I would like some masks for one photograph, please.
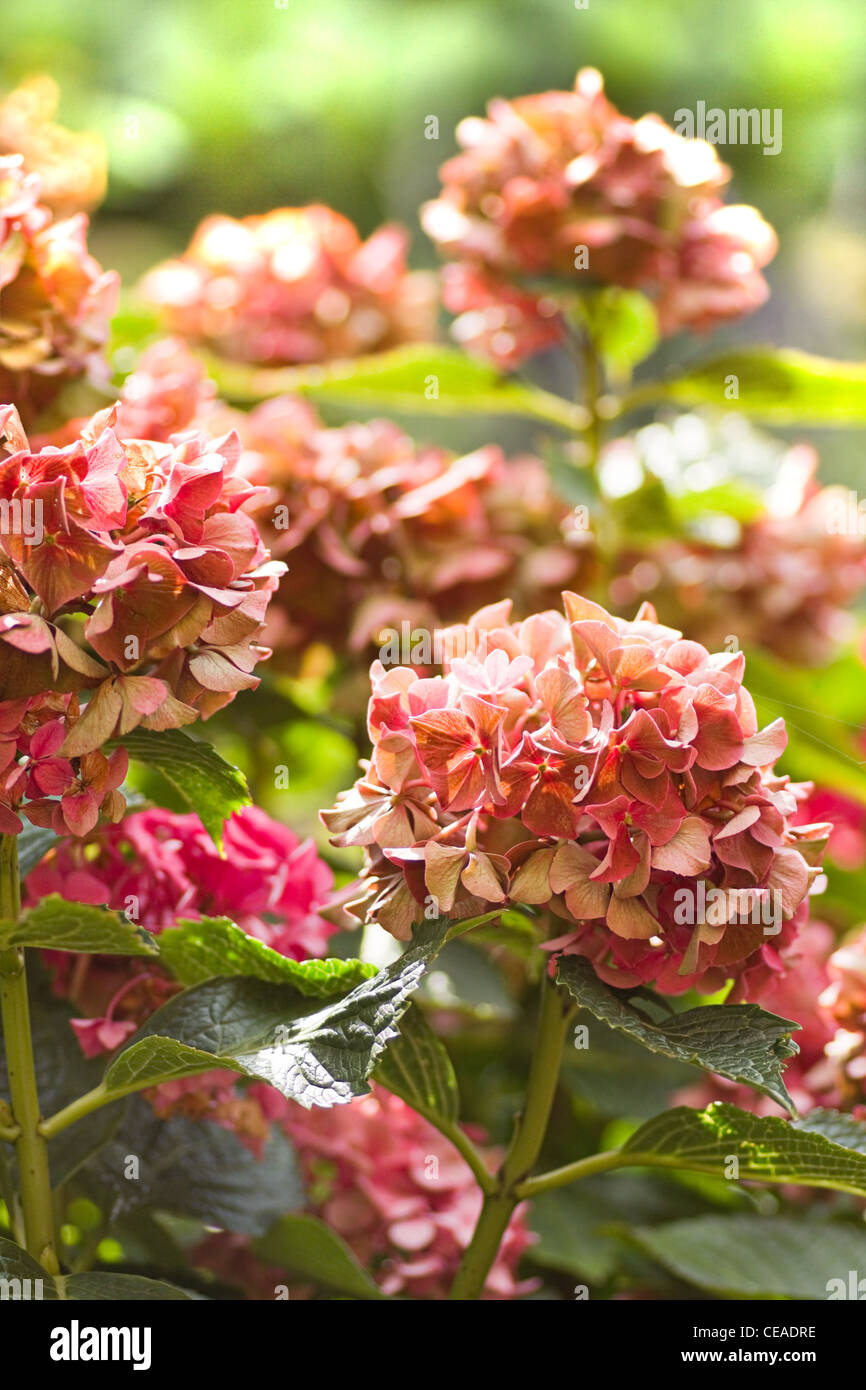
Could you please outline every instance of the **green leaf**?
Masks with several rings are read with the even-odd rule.
[[[247,367],[209,358],[208,367],[223,395],[237,402],[254,401],[288,392],[321,401],[371,408],[381,412],[424,415],[507,414],[527,417],[571,431],[587,428],[588,412],[551,393],[499,374],[495,369],[452,348],[417,343],[382,353],[313,366],[272,369]]]
[[[577,1046],[578,1034],[575,1030],[575,1045],[566,1048],[562,1073],[563,1084],[584,1105],[603,1116],[648,1119],[655,1115],[668,1104],[671,1093],[677,1089],[695,1084],[696,1079],[692,1070],[686,1063],[674,1061],[640,1045],[624,1033],[605,1027],[594,1026],[588,1029],[589,1036],[579,1035],[588,1045]]]
[[[299,962],[281,955],[225,918],[204,917],[197,921],[180,921],[177,927],[164,930],[158,938],[160,959],[185,986],[193,986],[214,978],[248,976],[271,982],[289,984],[301,995],[322,998],[343,994],[375,973],[375,967],[359,960],[317,959]]]
[[[849,1142],[845,1147],[817,1131],[807,1129],[802,1120],[793,1124],[780,1118],[757,1116],[728,1104],[714,1103],[701,1112],[681,1106],[658,1116],[641,1126],[629,1139],[621,1151],[623,1158],[637,1165],[678,1167],[729,1177],[728,1162],[736,1157],[738,1166],[737,1180],[795,1184],[849,1192],[861,1196],[866,1195],[866,1125],[862,1125],[861,1147],[855,1150],[850,1142],[854,1131],[848,1130]]]
[[[236,810],[251,803],[249,789],[242,773],[223,759],[210,744],[191,738],[180,730],[157,731],[137,728],[106,746],[122,746],[128,751],[129,757],[159,771],[198,816],[215,842],[220,845],[224,821]]]
[[[59,1301],[65,1299],[78,1301],[149,1300],[187,1300],[189,1295],[169,1284],[137,1276],[117,1273],[98,1273],[51,1276],[34,1260],[11,1240],[0,1238],[0,1281],[29,1281],[29,1299],[40,1301]],[[13,1284],[7,1297],[21,1297],[27,1285]]]
[[[412,1003],[402,1019],[399,1036],[390,1044],[375,1071],[375,1080],[407,1102],[413,1109],[433,1122],[443,1121],[456,1124],[459,1114],[459,1093],[457,1079],[452,1062],[444,1045],[433,1031],[420,1008]]]
[[[255,1253],[263,1260],[273,1262],[299,1279],[309,1281],[354,1299],[378,1300],[386,1297],[359,1263],[349,1248],[335,1232],[317,1218],[306,1215],[289,1215],[280,1220],[264,1237],[254,1242]]]
[[[192,1296],[181,1289],[166,1282],[119,1272],[92,1272],[57,1277],[56,1283],[64,1288],[65,1299],[77,1301],[190,1301]]]
[[[53,1280],[39,1264],[13,1241],[4,1237],[0,1237],[0,1280],[9,1281],[11,1286],[5,1296],[9,1298],[23,1297],[29,1280],[29,1297],[55,1301],[59,1296]]]
[[[304,1188],[293,1147],[278,1128],[273,1129],[259,1160],[232,1132],[207,1121],[193,1121],[179,1115],[162,1121],[147,1101],[136,1096],[130,1100],[122,1127],[80,1175],[87,1193],[115,1221],[131,1212],[161,1210],[200,1220],[203,1224],[255,1236],[264,1234],[281,1214],[304,1205]],[[130,1155],[139,1158],[137,1178],[127,1176]]]
[[[121,914],[98,906],[69,902],[56,893],[45,898],[37,905],[24,911],[18,923],[0,923],[0,947],[23,946],[60,950],[76,953],[134,956],[156,955],[156,940]]]
[[[866,368],[864,364],[827,359],[792,350],[760,347],[730,351],[694,366],[675,377],[642,384],[622,400],[621,413],[662,399],[686,406],[710,404],[724,410],[738,411],[771,423],[846,425],[858,426],[866,422]],[[732,400],[725,397],[729,377],[737,377],[738,397]]]
[[[597,351],[614,377],[627,378],[632,368],[651,354],[659,340],[658,317],[652,301],[639,291],[608,287],[587,298],[583,303],[591,321],[593,342]]]
[[[734,1214],[721,1217],[708,1215],[674,1222],[651,1229],[639,1228],[631,1234],[640,1247],[683,1281],[724,1296],[739,1298],[777,1297],[826,1300],[835,1280],[842,1280],[847,1290],[849,1270],[866,1270],[866,1230],[842,1222]]]
[[[33,869],[39,864],[50,849],[59,843],[63,837],[56,834],[53,830],[33,825],[25,821],[22,830],[17,837],[19,873],[22,882]]]
[[[781,1063],[799,1050],[789,1035],[801,1025],[764,1011],[754,1004],[704,1006],[663,1017],[662,1022],[653,1022],[630,1001],[629,991],[615,990],[598,979],[590,963],[582,957],[570,956],[559,959],[556,975],[578,1003],[610,1027],[625,1033],[652,1051],[750,1086],[770,1096],[793,1114],[797,1113],[782,1079]],[[638,997],[646,1004],[645,994]]]
[[[647,1225],[708,1212],[707,1200],[677,1183],[669,1173],[641,1172],[613,1172],[533,1197],[529,1221],[537,1240],[527,1251],[526,1258],[541,1267],[560,1271],[591,1283],[605,1282],[621,1271],[630,1254],[622,1239],[622,1226]],[[740,1203],[748,1200],[738,1188]]]
[[[68,1003],[54,995],[45,972],[38,968],[38,958],[32,958],[28,964],[30,1015],[38,1094],[43,1115],[52,1114],[98,1085],[104,1066],[104,1061],[85,1057],[68,1023],[75,1012]],[[66,1181],[111,1137],[122,1117],[122,1108],[117,1106],[98,1110],[76,1122],[48,1142],[48,1150],[52,1184],[56,1188]],[[6,1061],[2,1033],[0,1033],[0,1098],[8,1100]]]
[[[363,981],[343,997],[311,1012],[309,1000],[293,988],[251,978],[209,980],[175,997],[155,1013],[110,1066],[103,1081],[108,1092],[120,1094],[221,1065],[272,1085],[307,1108],[342,1103],[369,1091],[367,1080],[387,1045],[397,1036],[397,1026],[429,963],[441,947],[450,924],[446,918],[422,925],[405,954],[388,968]]]

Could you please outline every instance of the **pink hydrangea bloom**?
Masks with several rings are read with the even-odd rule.
[[[623,115],[605,98],[601,74],[589,68],[579,71],[573,92],[553,91],[489,104],[487,117],[462,120],[456,134],[462,151],[442,167],[443,194],[422,210],[422,225],[451,263],[444,279],[445,306],[460,315],[454,330],[460,339],[510,367],[561,338],[563,330],[558,289],[534,285],[538,280],[561,280],[565,291],[598,282],[640,289],[654,298],[663,332],[706,328],[757,309],[769,292],[760,271],[775,252],[775,234],[753,208],[724,204],[720,196],[731,176],[709,143],[681,138],[655,114],[634,121]]]
[[[235,434],[214,438],[203,432],[177,433],[164,443],[119,435],[116,409],[105,410],[86,423],[72,443],[31,448],[14,406],[0,406],[0,497],[9,520],[0,533],[0,723],[7,728],[31,697],[66,696],[65,705],[54,700],[50,755],[66,762],[53,764],[50,788],[44,769],[26,789],[35,806],[24,812],[41,824],[54,824],[56,807],[45,807],[38,793],[67,799],[58,812],[67,827],[80,835],[92,829],[93,796],[119,785],[104,775],[103,761],[86,767],[77,760],[98,756],[102,745],[140,725],[159,730],[189,723],[226,705],[238,690],[256,687],[255,664],[270,653],[259,642],[266,610],[284,566],[269,559],[253,520],[243,509],[256,490],[234,473],[241,447]],[[0,802],[10,807],[23,790],[20,767],[12,766],[0,793]],[[87,689],[90,695],[83,708],[77,695]],[[86,793],[80,807],[71,799]]]
[[[182,918],[225,916],[281,954],[300,960],[322,955],[333,926],[319,914],[333,887],[333,873],[319,856],[311,839],[301,842],[291,830],[256,807],[246,807],[232,814],[224,829],[224,853],[222,857],[197,816],[155,809],[128,814],[120,824],[102,828],[84,844],[65,842],[27,877],[27,898],[34,902],[55,891],[72,901],[102,904],[124,912],[133,901],[135,920],[150,931],[159,932]]]
[[[706,514],[678,533],[660,537],[650,545],[633,542],[625,525],[623,541],[613,557],[608,599],[617,610],[630,611],[645,598],[710,648],[724,645],[732,633],[741,647],[760,645],[797,664],[821,665],[854,633],[850,607],[866,591],[866,539],[847,523],[847,489],[820,485],[817,454],[810,445],[783,443],[760,433],[732,415],[717,423],[696,415],[681,415],[669,424],[659,422],[612,441],[602,452],[602,477],[635,476],[651,486],[659,477],[671,493],[689,492],[688,477],[702,477],[709,490]],[[718,513],[711,488],[728,484],[751,493],[751,513],[739,520]],[[691,502],[700,501],[700,493],[691,492]]]
[[[571,510],[555,496],[542,460],[528,456],[507,460],[498,446],[488,445],[460,458],[438,448],[418,446],[392,422],[381,419],[326,429],[307,404],[285,396],[260,405],[236,423],[244,446],[239,468],[250,482],[268,489],[251,507],[272,554],[289,565],[270,613],[266,639],[284,662],[313,644],[327,641],[340,655],[347,653],[366,669],[373,653],[393,633],[433,633],[466,612],[468,601],[480,605],[507,589],[528,610],[552,600],[582,573],[586,532],[570,527]]]
[[[282,208],[264,215],[237,219],[213,215],[201,224],[183,256],[153,269],[143,281],[143,294],[163,309],[170,331],[209,344],[227,357],[243,361],[276,364],[316,362],[381,350],[399,343],[431,337],[435,322],[435,291],[432,276],[406,271],[407,235],[396,225],[383,226],[363,243],[351,222],[325,206],[314,205],[302,208]]]
[[[804,793],[772,770],[786,743],[781,719],[759,732],[753,702],[743,682],[743,654],[714,654],[659,623],[648,604],[628,623],[575,594],[564,594],[565,615],[551,610],[511,624],[508,600],[483,610],[451,632],[441,675],[426,679],[411,668],[373,663],[368,725],[374,753],[361,778],[324,817],[336,844],[363,846],[366,861],[353,911],[405,940],[431,903],[444,915],[461,918],[510,903],[548,908],[567,928],[550,947],[587,956],[603,979],[622,986],[650,982],[669,994],[692,987],[713,990],[735,975],[738,995],[757,994],[808,914],[807,898],[830,827],[789,823]]]
[[[435,1300],[446,1296],[462,1255],[471,1238],[480,1212],[482,1196],[470,1168],[450,1143],[429,1123],[396,1096],[375,1085],[372,1094],[345,1106],[307,1111],[267,1087],[254,1087],[272,1118],[281,1122],[304,1166],[312,1209],[343,1237],[387,1294],[401,1294]],[[533,1281],[518,1282],[516,1272],[520,1259],[533,1239],[526,1220],[526,1203],[515,1211],[485,1285],[485,1298],[512,1299],[532,1290]],[[497,1155],[486,1152],[492,1167]]]
[[[115,272],[105,272],[86,250],[87,218],[82,212],[56,221],[42,201],[42,180],[17,154],[0,158],[0,401],[14,400],[23,418],[29,422],[52,401],[64,383],[87,374],[93,381],[107,385],[108,373],[103,351],[116,301],[119,281]]]

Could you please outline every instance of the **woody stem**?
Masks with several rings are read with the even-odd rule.
[[[518,1189],[535,1164],[542,1147],[557,1086],[564,1044],[575,1006],[554,981],[544,974],[536,1039],[523,1111],[517,1119],[511,1144],[497,1176],[495,1188],[486,1194],[476,1229],[464,1255],[449,1296],[453,1300],[474,1300],[480,1297],[519,1198]]]
[[[24,950],[15,946],[0,951],[0,1002],[11,1107],[17,1131],[15,1142],[27,1250],[50,1274],[58,1273],[51,1185],[46,1142],[39,1130],[40,1117],[31,1031]],[[15,835],[2,835],[0,839],[0,921],[16,922],[20,913],[20,897],[17,842]]]

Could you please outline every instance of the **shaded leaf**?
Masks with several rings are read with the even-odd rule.
[[[399,1036],[390,1044],[375,1071],[374,1079],[407,1102],[414,1110],[435,1122],[439,1120],[456,1123],[459,1113],[459,1093],[457,1079],[452,1062],[444,1045],[436,1035],[418,1006],[412,1003],[402,1019]]]
[[[866,1231],[845,1223],[743,1214],[724,1216],[704,1216],[674,1222],[651,1229],[637,1229],[631,1234],[640,1247],[682,1280],[718,1294],[741,1298],[779,1297],[826,1300],[834,1279],[848,1284],[849,1270],[866,1270]]]
[[[309,1000],[290,987],[249,978],[211,980],[184,992],[159,1009],[110,1065],[105,1077],[106,1090],[118,1094],[221,1066],[274,1085],[281,1093],[305,1106],[340,1104],[369,1091],[367,1080],[388,1043],[397,1036],[397,1025],[429,962],[440,949],[449,927],[447,918],[423,924],[403,957],[354,988],[343,997],[311,1012]]]
[[[309,1281],[354,1299],[382,1300],[385,1296],[358,1262],[350,1249],[335,1232],[317,1218],[306,1215],[288,1215],[278,1222],[268,1234],[254,1243],[255,1252],[261,1259],[275,1263],[297,1278]]]
[[[223,759],[210,744],[191,738],[180,730],[154,731],[138,727],[106,747],[123,746],[131,758],[159,771],[200,819],[215,842],[220,845],[224,822],[235,811],[250,803],[251,799],[246,780],[241,772]]]
[[[650,1050],[750,1086],[772,1097],[782,1106],[796,1113],[783,1081],[781,1063],[799,1050],[789,1035],[801,1025],[769,1013],[752,1004],[704,1006],[663,1017],[662,1022],[653,1022],[631,1002],[628,991],[615,990],[598,979],[590,963],[580,956],[566,956],[557,961],[557,977],[579,1004],[611,1027],[625,1033]]]

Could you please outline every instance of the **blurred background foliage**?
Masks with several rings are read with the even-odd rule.
[[[773,294],[765,309],[732,331],[739,339],[770,340],[842,357],[862,357],[866,346],[866,243],[856,226],[866,175],[862,154],[866,116],[866,11],[854,0],[731,0],[722,7],[714,0],[589,0],[585,10],[568,0],[122,0],[95,0],[75,7],[62,0],[4,0],[0,76],[5,87],[34,72],[49,71],[63,87],[62,119],[72,126],[99,129],[109,145],[111,186],[92,235],[95,253],[130,280],[159,257],[182,248],[198,220],[214,210],[240,215],[322,200],[354,219],[365,235],[386,218],[402,220],[413,233],[413,262],[431,265],[436,258],[417,225],[417,205],[437,190],[437,166],[454,151],[453,127],[463,115],[480,112],[489,98],[570,86],[579,65],[600,67],[612,100],[631,116],[654,110],[670,122],[679,107],[764,107],[783,110],[783,150],[767,157],[759,146],[729,146],[721,152],[734,170],[733,199],[754,203],[778,229],[781,249],[769,272]],[[680,340],[668,352],[694,355],[702,344]],[[439,120],[439,139],[425,139],[425,118]]]

